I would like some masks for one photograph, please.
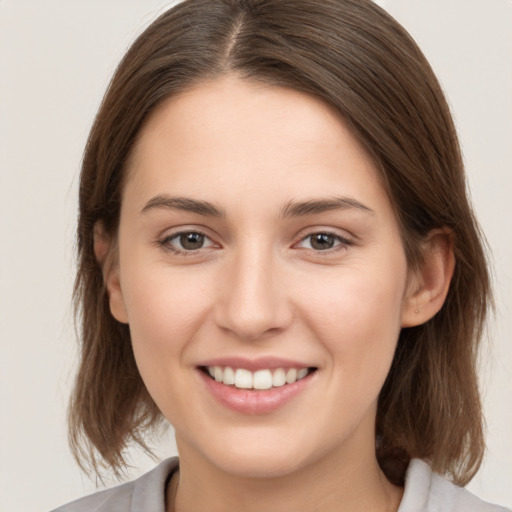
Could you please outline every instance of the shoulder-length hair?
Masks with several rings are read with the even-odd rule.
[[[164,13],[133,43],[114,75],[90,133],[83,160],[79,194],[78,263],[75,292],[78,319],[81,323],[81,359],[69,411],[70,444],[79,463],[97,472],[102,464],[118,472],[125,466],[124,449],[133,441],[145,447],[145,433],[163,419],[139,375],[132,350],[129,329],[112,317],[100,266],[93,255],[93,228],[99,221],[114,240],[119,222],[123,180],[129,157],[145,119],[163,100],[198,83],[230,73],[247,80],[287,87],[315,96],[335,110],[374,159],[396,213],[409,266],[418,266],[421,261],[420,243],[431,229],[447,226],[453,235],[456,266],[448,295],[441,311],[423,326],[402,329],[392,366],[379,398],[376,425],[376,447],[379,463],[391,482],[401,483],[410,457],[429,459],[434,469],[461,484],[468,482],[480,466],[483,453],[482,415],[476,372],[477,352],[491,295],[488,271],[480,233],[469,203],[460,149],[449,108],[433,71],[412,38],[391,16],[368,0],[187,0]]]

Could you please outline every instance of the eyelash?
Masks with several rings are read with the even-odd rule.
[[[215,245],[205,233],[197,230],[189,230],[187,231],[181,231],[165,237],[157,242],[157,244],[164,249],[171,252],[176,255],[181,256],[191,256],[199,254],[204,249],[209,247],[201,247],[195,250],[178,249],[172,245],[172,240],[179,240],[180,237],[184,235],[199,235],[211,242],[211,246]],[[294,246],[300,244],[316,235],[325,235],[334,238],[337,244],[330,248],[323,250],[316,250],[312,248],[303,248],[306,250],[311,251],[319,255],[325,256],[354,245],[353,241],[334,232],[326,230],[312,232],[301,238]]]
[[[318,231],[312,232],[300,239],[299,244],[315,236],[321,235],[325,235],[331,237],[335,239],[335,243],[338,242],[337,244],[330,248],[322,250],[316,250],[312,248],[307,248],[306,250],[314,251],[315,255],[327,256],[332,253],[337,251],[346,249],[346,248],[354,245],[353,241],[340,235],[337,233],[327,230]]]
[[[211,241],[210,237],[209,237],[204,233],[198,230],[187,230],[185,231],[181,231],[165,237],[157,242],[159,246],[166,250],[171,252],[176,255],[181,256],[192,256],[199,253],[205,247],[202,247],[196,250],[191,250],[179,249],[173,246],[171,243],[174,240],[179,240],[180,237],[184,235],[189,235],[193,234],[202,236],[206,240]]]

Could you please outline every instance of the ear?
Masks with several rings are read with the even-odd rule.
[[[404,300],[402,312],[402,327],[411,327],[420,325],[431,319],[442,307],[446,298],[455,267],[455,259],[453,251],[453,236],[451,231],[446,228],[432,230],[427,236],[423,244],[423,260],[417,270],[411,272],[408,288]]]
[[[124,323],[128,323],[128,318],[126,310],[124,298],[121,287],[119,275],[119,263],[117,242],[106,232],[103,222],[99,221],[95,223],[93,232],[94,242],[94,251],[96,259],[102,270],[103,278],[109,299],[110,310],[114,318],[120,322]]]

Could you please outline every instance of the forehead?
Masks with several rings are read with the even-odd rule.
[[[379,173],[369,155],[343,122],[340,116],[319,99],[290,89],[245,81],[232,76],[228,76],[221,79],[205,82],[166,100],[152,113],[141,130],[130,162],[128,179],[138,191],[147,190],[148,194],[172,188],[174,192],[191,192],[201,195],[206,194],[209,186],[215,185],[217,190],[223,184],[241,193],[258,190],[262,195],[270,187],[283,186],[288,195],[323,194],[337,184],[342,188],[350,182],[352,192],[375,190],[382,193]]]

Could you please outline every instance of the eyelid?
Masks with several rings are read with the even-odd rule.
[[[213,241],[212,237],[205,233],[205,231],[196,227],[182,227],[177,231],[172,231],[158,237],[155,244],[157,245],[165,250],[177,255],[190,256],[202,254],[205,249],[209,249],[212,247],[219,247],[219,244]],[[179,237],[185,234],[192,234],[192,233],[201,235],[209,242],[208,245],[202,247],[194,250],[181,249],[172,245],[170,241],[178,239]]]
[[[296,247],[308,239],[315,235],[322,234],[334,237],[338,243],[332,247],[324,250],[317,250],[313,248],[302,248],[315,253],[316,254],[326,254],[334,252],[344,249],[355,244],[354,237],[351,236],[349,237],[341,234],[332,228],[321,229],[321,227],[309,230],[306,234],[301,234],[300,239],[293,245]]]
[[[219,248],[222,246],[214,241],[213,237],[207,233],[208,229],[204,229],[199,226],[180,226],[166,231],[155,240],[155,244],[165,250],[178,255],[192,256],[201,254],[206,250],[213,248]],[[304,249],[315,254],[326,255],[346,248],[355,245],[355,241],[356,237],[351,234],[347,235],[345,230],[343,235],[333,227],[323,228],[319,226],[302,231],[297,237],[297,241],[292,244],[292,248]],[[177,239],[182,235],[191,233],[198,234],[204,237],[207,245],[196,249],[181,249],[170,242]],[[299,246],[312,236],[322,234],[331,236],[337,240],[333,247],[322,250]]]

